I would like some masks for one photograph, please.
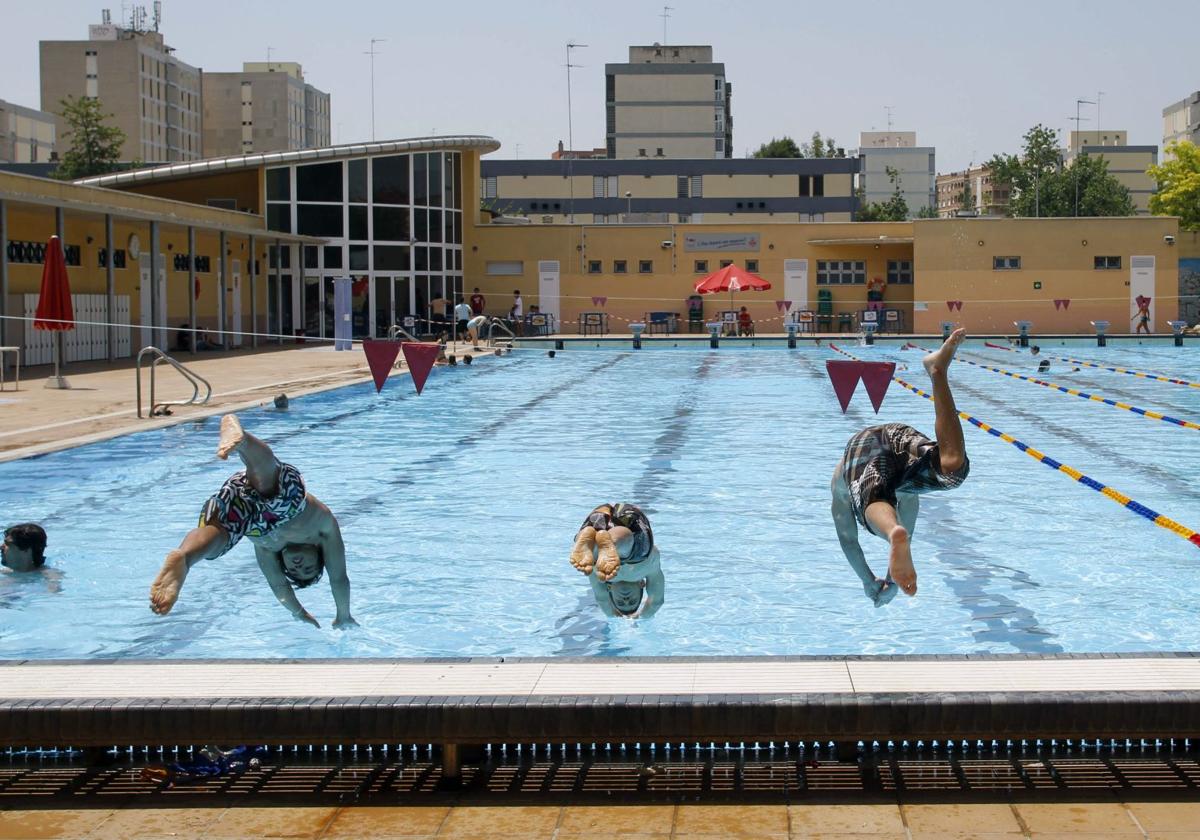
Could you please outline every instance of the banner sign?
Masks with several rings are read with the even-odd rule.
[[[718,251],[731,252],[738,251],[759,252],[761,239],[757,233],[731,233],[727,234],[714,233],[710,234],[685,234],[684,239],[684,251]]]

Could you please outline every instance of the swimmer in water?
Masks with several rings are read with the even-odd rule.
[[[632,618],[649,618],[661,607],[665,598],[665,583],[659,554],[648,519],[643,511],[634,504],[601,504],[589,514],[577,534],[569,560],[576,569],[587,576],[598,607],[608,616]]]

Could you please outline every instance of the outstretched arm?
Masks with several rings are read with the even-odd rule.
[[[259,567],[277,599],[293,616],[318,627],[319,623],[299,602],[291,585],[283,573],[280,553],[255,545],[254,550]]]
[[[593,572],[588,574],[587,578],[597,605],[606,616],[611,617],[615,617],[618,615],[612,602],[606,583],[600,580],[596,574]]]
[[[638,617],[648,618],[654,615],[661,607],[665,601],[665,578],[662,571],[658,549],[656,547],[649,558],[644,562],[653,564],[646,575],[646,586],[643,607]]]
[[[337,613],[333,624],[335,628],[357,625],[350,612],[350,582],[347,574],[344,543],[336,519],[330,511],[327,515],[327,525],[323,527],[320,536],[325,565]]]
[[[866,560],[858,539],[858,526],[850,503],[849,490],[841,476],[840,462],[833,479],[831,513],[841,547],[852,569],[859,578],[866,596],[878,605],[880,596],[890,585],[884,580],[875,577]]]

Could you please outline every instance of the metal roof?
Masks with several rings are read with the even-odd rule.
[[[483,135],[451,135],[342,145],[311,149],[243,155],[164,165],[81,179],[73,183],[90,186],[117,187],[219,172],[227,172],[265,166],[407,152],[454,150],[478,150],[482,155],[500,148],[499,140]]]

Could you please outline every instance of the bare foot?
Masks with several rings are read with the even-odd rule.
[[[904,593],[910,596],[916,595],[917,587],[917,576],[912,562],[910,541],[908,532],[903,526],[897,525],[889,534],[890,549],[889,564],[889,576]]]
[[[217,449],[217,457],[224,460],[241,445],[244,440],[244,432],[237,417],[231,413],[222,417],[220,429],[220,437]]]
[[[579,533],[574,546],[570,555],[570,562],[577,570],[586,575],[591,573],[594,565],[594,548],[596,544],[596,538],[597,534],[594,528],[586,525]]]
[[[965,327],[954,330],[939,349],[925,356],[922,363],[930,377],[940,374],[945,375],[956,351],[965,337]]]
[[[188,571],[185,554],[181,551],[176,549],[169,552],[158,575],[152,585],[150,591],[151,610],[159,615],[165,615],[171,610],[178,598]]]
[[[599,554],[599,558],[596,564],[596,574],[601,581],[608,581],[614,578],[620,568],[621,562],[619,554],[610,534],[606,531],[596,532],[596,543]]]

